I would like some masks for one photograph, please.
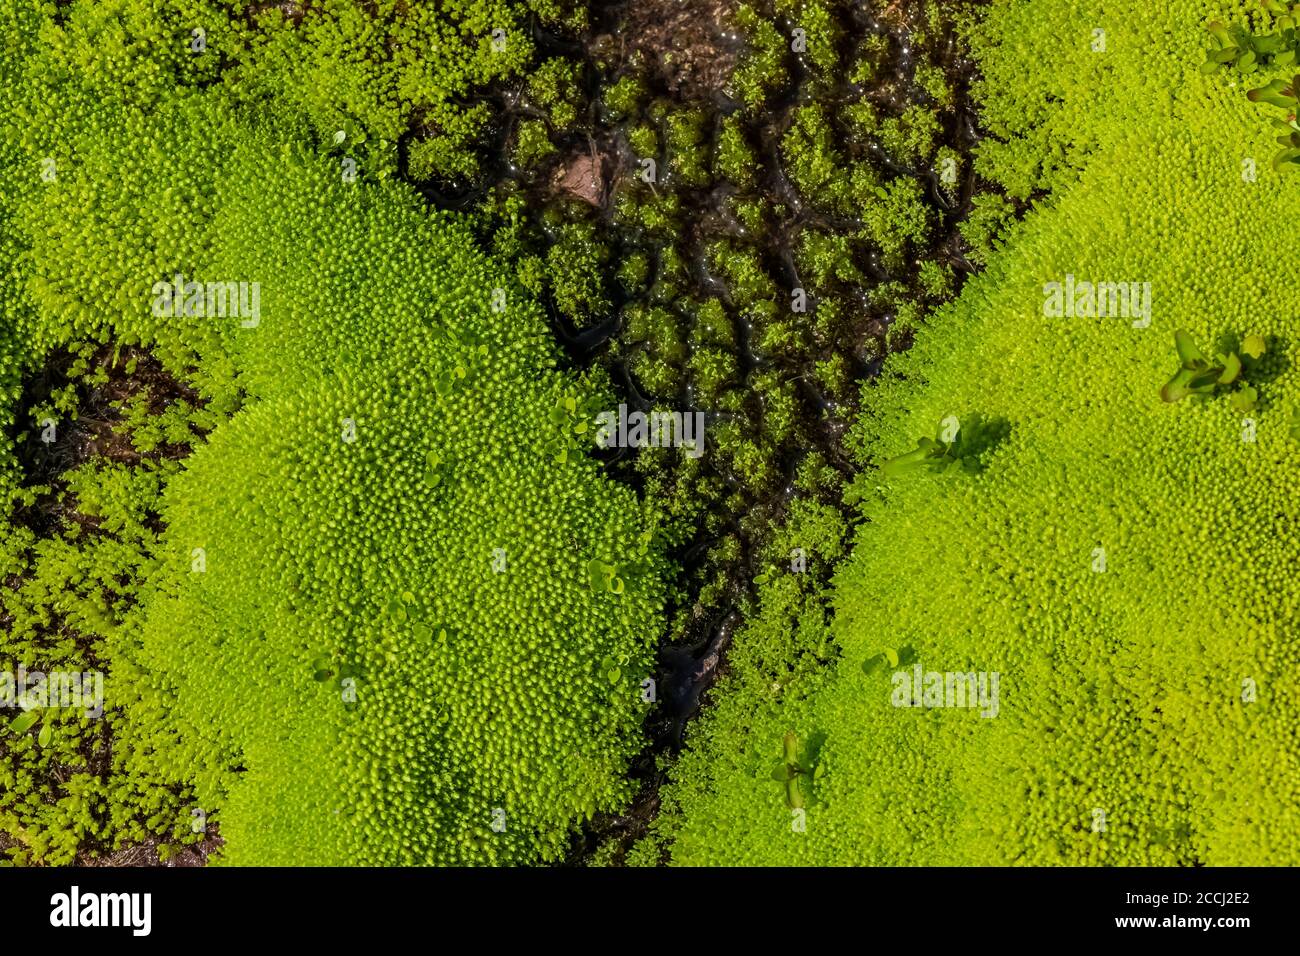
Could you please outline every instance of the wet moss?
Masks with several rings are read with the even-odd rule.
[[[685,575],[669,638],[700,653],[727,615],[751,602],[752,561],[800,495],[832,498],[851,466],[840,440],[859,405],[859,382],[874,375],[891,349],[905,349],[929,310],[955,293],[970,270],[969,244],[957,228],[984,188],[965,159],[977,139],[966,91],[972,69],[956,41],[966,5],[926,0],[901,7],[878,0],[754,0],[736,7],[715,36],[696,40],[734,57],[736,68],[707,88],[679,83],[660,51],[647,50],[629,23],[644,24],[647,14],[628,3],[611,3],[594,15],[589,33],[574,37],[534,30],[533,41],[546,57],[571,59],[576,119],[569,127],[546,126],[554,151],[527,168],[499,168],[498,178],[475,203],[482,240],[516,264],[522,282],[552,307],[551,321],[574,363],[604,365],[631,408],[705,412],[705,455],[693,460],[673,449],[616,450],[606,456],[612,470],[638,485],[672,526]],[[604,192],[597,202],[578,203],[555,185],[580,162],[600,163]],[[539,103],[496,100],[502,126],[510,131],[538,118]],[[527,197],[523,210],[501,201],[501,195]],[[815,480],[796,481],[812,455]]]

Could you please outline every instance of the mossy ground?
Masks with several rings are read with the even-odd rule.
[[[1219,0],[888,3],[871,0],[718,0],[703,5],[552,2],[246,4],[223,0],[114,0],[47,6],[24,1],[0,13],[0,170],[12,185],[0,194],[0,486],[10,519],[0,549],[0,664],[107,668],[114,702],[103,723],[63,714],[0,727],[0,847],[15,861],[57,863],[139,847],[190,859],[214,846],[189,827],[194,806],[212,811],[225,862],[478,863],[1294,863],[1294,562],[1293,306],[1282,280],[1294,183],[1269,165],[1276,133],[1243,94],[1261,69],[1235,58],[1227,73],[1199,73],[1211,17],[1268,29],[1267,18]],[[267,322],[248,329],[149,311],[150,283],[180,267],[264,279]],[[669,449],[583,453],[589,412],[618,403],[706,414],[705,456]],[[935,670],[1002,674],[999,716],[893,706],[889,673],[914,661]],[[1046,288],[1067,278],[1151,285],[1151,319],[1068,317],[1045,306]],[[1195,400],[1161,403],[1180,327],[1211,353],[1245,355],[1244,379]],[[943,473],[899,467],[921,438]]]
[[[1198,74],[1209,17],[1241,18],[1237,4],[997,3],[980,29],[983,117],[998,136],[980,150],[977,165],[1037,205],[951,309],[943,310],[867,392],[853,442],[863,469],[848,492],[863,520],[832,588],[798,606],[785,580],[767,586],[763,614],[737,642],[733,672],[676,770],[658,835],[635,858],[690,864],[1293,864],[1297,858],[1294,664],[1296,615],[1289,579],[1296,560],[1294,479],[1300,448],[1293,437],[1295,300],[1272,266],[1290,241],[1295,178],[1267,166],[1276,146],[1240,81]],[[1245,412],[1222,394],[1202,402],[1163,403],[1160,390],[1177,364],[1173,332],[1181,327],[1214,350],[1238,350],[1248,334],[1263,336],[1268,350],[1246,373],[1260,400]],[[898,707],[891,675],[916,663],[934,671],[1000,673],[1002,702],[993,720],[968,709]],[[1103,318],[1052,314],[1047,285],[1067,278],[1151,283],[1151,324],[1138,313]],[[986,436],[972,472],[883,474],[878,466],[932,435],[948,415]],[[802,760],[820,771],[805,789],[802,826],[773,770],[789,732],[800,742]]]

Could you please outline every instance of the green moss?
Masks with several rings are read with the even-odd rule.
[[[864,38],[859,45],[858,57],[853,64],[849,74],[850,82],[864,86],[872,84],[876,80],[880,66],[889,54],[889,42],[887,37],[881,34],[874,34]]]
[[[739,306],[749,305],[759,300],[769,300],[775,297],[777,290],[763,268],[757,252],[731,243],[716,243],[709,258],[714,267],[727,281],[732,301]]]
[[[734,347],[736,342],[735,333],[731,320],[721,302],[716,299],[708,299],[698,309],[692,329],[692,340],[702,345],[715,345],[727,348]]]
[[[608,310],[609,302],[604,292],[602,279],[603,267],[608,258],[608,251],[596,238],[595,230],[590,223],[575,222],[566,224],[558,230],[558,241],[547,251],[547,273],[558,307],[580,321],[588,321]]]
[[[918,274],[919,283],[924,292],[928,297],[938,300],[946,299],[953,290],[955,277],[951,266],[930,259],[921,264]]]
[[[914,163],[932,153],[941,130],[940,119],[931,107],[916,105],[907,108],[899,117],[887,119],[879,125],[879,135],[882,146],[890,156],[901,162]]]
[[[808,229],[800,234],[798,262],[802,273],[808,274],[819,288],[837,281],[848,283],[863,282],[864,278],[854,263],[855,247],[852,237]]]
[[[617,273],[617,277],[625,292],[629,296],[639,294],[644,291],[645,285],[650,274],[651,265],[649,257],[643,253],[637,252],[627,257],[620,263]]]
[[[821,105],[816,102],[797,108],[792,126],[782,139],[781,148],[790,175],[803,195],[816,198],[819,203],[837,211],[847,211],[853,207],[853,190],[851,180],[843,175],[847,165],[844,158],[836,147],[834,134]]]
[[[639,160],[656,159],[659,151],[658,139],[653,127],[647,124],[641,124],[628,131],[628,143],[634,154]]]
[[[553,128],[562,129],[572,125],[577,117],[576,102],[578,94],[578,86],[575,66],[570,60],[554,56],[535,66],[528,80],[528,92],[533,104],[547,113]]]
[[[643,857],[667,851],[677,864],[1036,865],[1286,865],[1299,860],[1294,794],[1296,603],[1289,595],[1298,545],[1284,530],[1300,521],[1293,485],[1300,461],[1287,416],[1300,386],[1285,341],[1294,295],[1268,264],[1294,231],[1293,190],[1277,172],[1247,183],[1238,176],[1240,158],[1267,146],[1244,98],[1196,72],[1202,4],[1107,4],[1111,43],[1105,59],[1060,43],[1062,35],[1089,38],[1098,4],[999,2],[992,7],[980,48],[987,116],[1008,122],[1009,139],[987,142],[980,161],[1013,184],[1029,183],[1022,162],[1035,156],[1054,190],[1006,238],[955,305],[935,315],[867,390],[853,441],[862,471],[846,495],[861,519],[847,556],[846,529],[813,501],[799,501],[781,544],[840,561],[832,587],[817,573],[784,572],[774,544],[758,616],[736,637],[717,705],[696,728]],[[1218,343],[1256,331],[1268,344],[1250,429],[1227,401],[1163,404],[1157,393],[1170,374],[1172,329],[1185,326],[1197,343]],[[1152,283],[1152,319],[1053,315],[1044,297],[1065,277]],[[1000,675],[998,708],[900,706],[898,678],[925,671]],[[977,468],[892,476],[878,467],[950,418]],[[821,771],[798,820],[770,771],[790,733],[809,747]],[[1188,261],[1223,282],[1188,282]],[[1048,88],[1062,99],[1052,110],[1039,103]],[[1212,622],[1189,636],[1186,620]]]
[[[704,145],[704,114],[697,110],[674,112],[668,119],[666,125],[666,144],[669,168],[687,184],[693,186],[701,186],[708,182]]]
[[[646,96],[645,84],[639,75],[630,72],[604,89],[604,101],[614,119],[621,119],[637,114]]]
[[[649,670],[664,597],[657,519],[580,449],[588,421],[566,422],[577,452],[553,456],[554,408],[612,404],[604,378],[560,374],[544,317],[504,268],[476,251],[466,221],[424,211],[415,191],[382,175],[341,176],[344,149],[367,142],[381,164],[413,109],[443,131],[411,143],[411,171],[469,174],[472,152],[455,145],[482,112],[452,103],[518,61],[490,49],[489,29],[511,18],[502,4],[408,12],[405,4],[329,4],[294,25],[266,12],[244,47],[219,47],[240,69],[194,64],[155,38],[176,36],[170,5],[111,3],[0,14],[0,71],[13,93],[0,108],[0,165],[27,173],[1,194],[0,405],[11,416],[21,375],[56,349],[75,347],[74,376],[94,387],[109,381],[89,357],[102,342],[144,346],[201,398],[152,409],[142,397],[120,403],[135,448],[153,455],[181,440],[199,445],[185,462],[91,463],[21,489],[6,428],[0,449],[0,489],[13,519],[0,539],[0,616],[0,657],[45,667],[105,667],[111,708],[100,723],[72,714],[45,717],[0,739],[0,828],[19,861],[52,863],[156,835],[170,848],[199,837],[188,828],[195,804],[221,829],[224,862],[309,864],[536,862],[561,856],[577,823],[626,801],[626,764],[641,747],[639,677]],[[193,279],[258,282],[260,317],[160,315],[154,284],[181,271]],[[600,308],[599,248],[581,228],[563,230],[565,305]],[[585,569],[596,559],[621,568],[622,593],[593,593]],[[40,535],[23,523],[34,508],[62,517]],[[41,159],[57,150],[58,179],[40,181]],[[42,40],[30,68],[20,36]],[[238,95],[218,79],[239,72]],[[422,54],[442,47],[447,63]]]
[[[209,39],[211,55],[240,59],[239,83],[232,86],[244,100],[280,99],[291,112],[306,117],[323,142],[344,130],[347,144],[360,148],[374,167],[391,173],[397,167],[397,140],[414,125],[418,134],[409,151],[409,173],[416,178],[472,176],[477,172],[477,159],[471,149],[489,117],[486,105],[473,102],[474,94],[490,81],[520,74],[534,56],[531,41],[518,5],[502,0],[476,0],[471,4],[413,7],[399,0],[366,3],[338,1],[309,7],[298,23],[273,5],[256,19],[257,28],[246,37],[247,51],[233,50],[219,39]],[[226,23],[224,14],[208,14],[204,23]]]
[[[516,138],[513,157],[517,165],[527,167],[554,154],[556,150],[549,138],[546,124],[539,120],[526,120],[520,123],[516,131]]]
[[[722,123],[717,146],[717,167],[722,176],[741,187],[752,186],[757,169],[757,161],[752,150],[746,141],[742,126],[735,117],[730,117]]]
[[[923,245],[928,239],[931,226],[931,215],[924,200],[922,188],[917,180],[897,178],[876,190],[874,200],[861,212],[865,227],[861,235],[880,249],[885,266],[892,270],[900,269],[908,252]]]
[[[752,109],[758,108],[772,91],[787,81],[785,62],[790,41],[779,33],[773,24],[761,16],[751,5],[743,4],[736,9],[734,22],[747,39],[749,46],[748,55],[737,68],[732,78],[732,86],[736,96]]]
[[[954,104],[954,93],[943,70],[935,65],[924,63],[917,66],[915,74],[915,81],[931,99],[935,105],[944,108],[951,108]]]
[[[967,246],[969,259],[978,264],[988,263],[999,236],[1006,228],[1014,211],[1013,205],[996,193],[980,193],[973,197],[971,211],[958,227]]]

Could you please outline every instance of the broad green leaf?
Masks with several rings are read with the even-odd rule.
[[[24,734],[40,720],[40,712],[36,710],[31,710],[23,713],[14,718],[9,724],[9,730],[15,734]]]
[[[892,476],[904,473],[924,465],[930,457],[930,450],[922,446],[914,450],[887,460],[882,465],[882,473]]]
[[[1177,354],[1184,367],[1190,367],[1191,363],[1198,362],[1205,362],[1206,358],[1196,345],[1189,332],[1180,329],[1175,331],[1174,335]]]
[[[1244,414],[1253,410],[1258,400],[1258,394],[1255,388],[1249,386],[1245,386],[1228,397],[1230,404],[1237,412]]]
[[[1222,362],[1222,370],[1216,381],[1219,384],[1227,385],[1235,381],[1240,374],[1242,369],[1241,362],[1236,353],[1229,353],[1225,356],[1221,356]]]
[[[787,801],[791,809],[800,809],[804,807],[804,799],[799,784],[799,779],[796,777],[786,782]]]
[[[1190,369],[1180,368],[1171,379],[1161,388],[1161,399],[1168,403],[1178,402],[1190,394],[1189,383],[1196,373]]]

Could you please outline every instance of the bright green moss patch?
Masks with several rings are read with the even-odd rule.
[[[1295,295],[1270,264],[1296,241],[1294,183],[1267,165],[1273,146],[1244,96],[1200,72],[1202,31],[1207,4],[1000,3],[993,5],[980,46],[986,113],[1008,137],[981,150],[980,164],[1023,194],[1053,189],[963,292],[870,387],[854,440],[864,469],[849,491],[863,519],[831,591],[792,605],[802,577],[779,567],[764,588],[764,613],[736,639],[732,673],[675,774],[657,840],[639,847],[640,860],[668,851],[674,863],[933,864],[1293,864],[1297,862],[1297,602],[1293,599],[1300,450],[1290,432],[1299,389],[1294,352]],[[1252,355],[1245,377],[1258,399],[1249,410],[1227,400],[1235,382],[1207,401],[1160,401],[1177,361],[1173,332],[1181,327],[1207,358]],[[976,468],[880,470],[951,418]],[[814,751],[819,774],[797,808],[772,772],[790,734]],[[1105,317],[1089,310],[1082,283],[1133,283],[1127,305]],[[810,549],[819,523],[801,516],[786,536]],[[963,702],[948,675],[971,675],[974,700]],[[1077,293],[1068,315],[1051,304],[1065,283]],[[1242,159],[1260,158],[1258,177],[1242,176]],[[1094,29],[1105,29],[1105,52],[1091,49]]]
[[[8,855],[25,862],[62,863],[146,839],[194,843],[193,811],[222,834],[226,863],[528,863],[561,857],[575,826],[626,801],[625,767],[641,747],[642,693],[665,597],[658,521],[629,488],[609,482],[588,452],[592,410],[616,404],[602,375],[562,374],[541,310],[502,266],[480,254],[465,223],[426,211],[413,190],[353,159],[348,146],[376,136],[434,94],[460,88],[411,59],[420,77],[384,74],[407,97],[325,137],[341,100],[383,91],[358,52],[479,42],[504,6],[386,7],[391,35],[371,31],[372,4],[329,4],[277,33],[239,69],[270,68],[268,42],[290,59],[301,29],[320,45],[280,74],[342,56],[358,71],[330,74],[337,87],[288,88],[258,100],[253,76],[238,89],[189,82],[191,62],[164,43],[180,14],[167,4],[121,3],[64,10],[29,7],[0,68],[16,89],[0,114],[0,161],[16,185],[0,194],[5,271],[0,276],[0,408],[13,420],[26,374],[31,392],[16,458],[5,434],[0,479],[8,524],[0,551],[0,668],[89,668],[105,673],[104,718],[32,710],[0,726],[0,830]],[[86,435],[92,412],[113,422],[69,469],[67,437],[38,448],[40,418],[55,415],[58,435]],[[165,402],[123,388],[146,374],[177,385]],[[67,377],[44,392],[30,383],[66,352]],[[589,566],[614,567],[610,588],[592,590]],[[106,409],[86,397],[116,388]],[[570,295],[592,297],[576,273]],[[455,137],[420,140],[450,150]],[[457,106],[444,124],[469,122]],[[236,35],[212,27],[212,44]]]

